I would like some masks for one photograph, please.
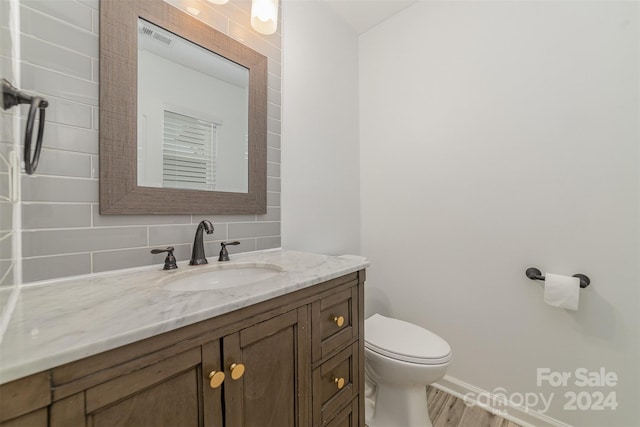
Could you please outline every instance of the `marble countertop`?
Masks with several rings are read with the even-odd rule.
[[[232,261],[224,263],[224,269],[236,265],[276,265],[281,271],[269,280],[232,288],[202,291],[177,291],[166,286],[169,277],[180,277],[223,267],[214,259],[206,266],[190,266],[180,263],[177,270],[163,271],[157,266],[43,282],[22,287],[13,314],[0,344],[0,384],[197,322],[329,280],[368,267],[366,258],[355,256],[329,256],[284,250],[258,252],[232,255]],[[1,290],[0,295],[5,302],[9,290]]]

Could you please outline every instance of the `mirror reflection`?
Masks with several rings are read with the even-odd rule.
[[[142,19],[138,19],[138,33],[137,178],[139,186],[244,193],[248,193],[248,133],[249,73],[248,69]]]

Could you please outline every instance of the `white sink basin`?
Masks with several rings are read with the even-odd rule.
[[[225,289],[248,285],[268,280],[274,278],[282,273],[282,268],[276,265],[270,264],[248,264],[229,264],[215,265],[200,267],[201,266],[188,267],[190,270],[175,273],[172,277],[168,277],[163,280],[163,286],[165,290],[182,292],[189,291],[208,291]]]

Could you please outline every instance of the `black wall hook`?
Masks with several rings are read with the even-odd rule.
[[[37,167],[41,151],[45,122],[45,109],[49,106],[48,101],[41,97],[37,96],[30,96],[16,88],[4,78],[1,79],[2,87],[2,108],[6,110],[12,107],[22,104],[29,104],[30,106],[26,126],[24,144],[24,152],[25,172],[30,175],[34,173]],[[32,154],[31,146],[33,137],[33,127],[37,110],[40,112],[39,117],[38,133],[36,139],[36,144]]]
[[[525,273],[528,278],[534,280],[540,280],[544,281],[545,277],[539,269],[531,267],[527,269]],[[580,282],[580,288],[585,288],[590,285],[590,279],[588,276],[581,274],[575,274],[571,277],[579,278]]]

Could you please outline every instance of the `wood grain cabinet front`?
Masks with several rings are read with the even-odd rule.
[[[308,393],[309,359],[308,328],[308,307],[304,306],[257,324],[223,338],[223,349],[225,368],[230,369],[224,384],[225,426],[272,426],[284,427],[307,426],[309,417],[307,399]],[[241,363],[243,367],[238,375],[234,376],[234,371]]]
[[[43,427],[47,426],[48,418],[48,406],[51,401],[50,386],[50,378],[48,372],[41,372],[0,386],[0,425],[3,427]]]
[[[318,426],[325,424],[334,417],[339,411],[353,400],[359,394],[360,370],[359,361],[358,342],[355,342],[332,357],[313,371],[313,403],[314,425]]]
[[[205,427],[309,427],[313,425],[364,426],[362,395],[363,383],[363,343],[358,334],[363,329],[362,302],[364,271],[360,271],[188,326],[73,362],[0,386],[0,427],[148,426]]]
[[[164,357],[164,351],[144,356],[146,364],[132,365],[133,369],[127,369],[123,372],[105,373],[110,379],[102,382],[99,371],[78,381],[91,383],[87,388],[71,395],[55,401],[50,408],[50,423],[51,427],[76,426],[108,427],[127,426],[149,426],[170,425],[190,427],[221,425],[221,395],[219,391],[211,390],[208,383],[204,382],[205,371],[204,367],[215,363],[215,358],[219,358],[220,347],[218,341],[200,346],[195,346],[178,354]],[[71,390],[75,383],[60,386],[61,391]],[[213,360],[204,361],[203,356],[208,353],[214,355]]]
[[[313,360],[316,362],[330,354],[340,347],[345,345],[359,335],[358,309],[358,290],[357,285],[334,292],[329,292],[325,294],[317,301],[312,304],[312,316],[314,320],[313,349]]]
[[[359,422],[359,401],[357,398],[352,400],[351,404],[346,407],[337,414],[326,426],[329,427],[357,427],[361,425]]]

